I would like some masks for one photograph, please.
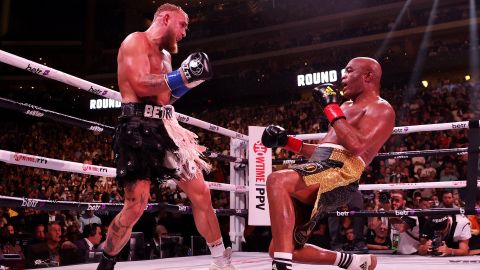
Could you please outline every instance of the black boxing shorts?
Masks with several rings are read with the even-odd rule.
[[[113,140],[113,147],[117,172],[117,180],[122,186],[127,182],[133,182],[137,180],[141,180],[160,181],[168,179],[177,179],[176,170],[172,168],[168,168],[164,166],[164,161],[168,151],[175,152],[178,148],[169,136],[163,123],[160,119],[162,117],[171,117],[171,115],[164,111],[158,113],[159,119],[143,117],[145,104],[139,103],[124,103],[121,108],[122,112],[115,133]]]

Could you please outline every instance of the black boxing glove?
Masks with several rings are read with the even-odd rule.
[[[297,153],[301,151],[303,144],[302,140],[296,138],[291,136],[287,136],[285,129],[279,126],[275,125],[268,125],[265,129],[262,135],[262,144],[268,148],[278,147],[282,147],[290,151],[297,152]]]
[[[331,125],[333,126],[334,122],[340,119],[346,119],[344,114],[340,107],[340,103],[342,98],[340,91],[336,90],[331,83],[326,83],[318,86],[314,88],[312,93],[313,97],[322,107],[323,111]]]
[[[212,78],[213,77],[213,73],[208,56],[202,52],[196,52],[189,55],[181,64],[180,68],[165,75],[165,80],[167,84],[171,90],[173,97],[177,99],[182,96],[192,88],[197,86],[203,82]],[[182,73],[187,82],[185,83],[182,77]]]

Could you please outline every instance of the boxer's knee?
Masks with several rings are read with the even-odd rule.
[[[191,191],[190,194],[187,194],[194,208],[201,209],[211,208],[211,195],[210,190],[206,184],[196,189]]]
[[[298,173],[292,170],[282,170],[271,173],[267,178],[267,191],[270,191],[268,192],[274,191],[285,190],[290,193],[294,191],[296,183],[301,180],[301,179]]]

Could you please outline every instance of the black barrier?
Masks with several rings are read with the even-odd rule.
[[[209,158],[212,158],[224,161],[229,162],[237,163],[248,164],[248,160],[247,159],[239,158],[231,156],[224,155],[219,153],[213,152],[209,150],[206,150],[204,153],[205,156]]]
[[[92,203],[82,202],[62,201],[58,201],[38,199],[22,198],[6,196],[0,196],[0,207],[19,208],[32,208],[40,210],[51,211],[69,210],[78,211],[90,210],[97,211],[106,211],[119,212],[123,207],[123,203]],[[192,214],[192,207],[190,206],[176,205],[164,203],[149,203],[144,210],[150,212],[165,211],[184,214]],[[219,216],[233,216],[231,215],[247,217],[247,209],[214,209],[214,212]]]
[[[89,121],[71,116],[52,111],[33,105],[25,103],[22,103],[3,98],[0,97],[0,107],[7,109],[14,110],[23,113],[27,115],[36,117],[41,118],[46,118],[58,122],[74,126],[83,128],[91,131],[96,132],[104,133],[109,135],[113,135],[115,130],[113,127],[95,122]],[[238,163],[242,163],[246,164],[249,162],[245,159],[237,158],[210,151],[205,151],[205,157],[212,158],[224,161]]]
[[[80,127],[89,130],[96,132],[103,132],[107,134],[113,135],[114,131],[113,127],[98,123],[81,119],[52,111],[41,108],[41,107],[25,103],[21,103],[0,97],[0,107],[7,109],[14,110],[25,114],[31,116],[41,118],[45,118],[49,119],[66,124]]]

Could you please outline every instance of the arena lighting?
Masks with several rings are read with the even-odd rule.
[[[425,30],[421,43],[418,50],[417,56],[409,82],[407,89],[407,93],[404,97],[404,102],[406,103],[410,102],[410,101],[415,94],[416,90],[416,82],[417,84],[422,73],[425,61],[428,55],[428,48],[431,35],[431,28],[434,23],[437,11],[438,4],[439,0],[435,0],[432,6],[429,16],[428,23]]]
[[[476,0],[470,0],[470,8],[469,12],[470,22],[469,26],[470,34],[470,40],[469,55],[470,63],[469,61],[470,71],[470,75],[474,82],[478,82],[480,78],[479,69],[479,59],[478,48],[479,44],[478,37],[478,31],[476,11]],[[471,99],[474,100],[476,99]]]
[[[380,59],[388,45],[391,39],[393,32],[395,32],[403,17],[412,0],[407,0],[404,4],[399,14],[396,19],[392,28],[383,41],[380,47],[375,54],[374,58],[378,60]]]
[[[468,81],[472,78],[471,77],[470,75],[465,75],[465,80]]]
[[[422,82],[421,82],[424,87],[427,88],[429,84],[430,83],[426,80],[422,80]]]

